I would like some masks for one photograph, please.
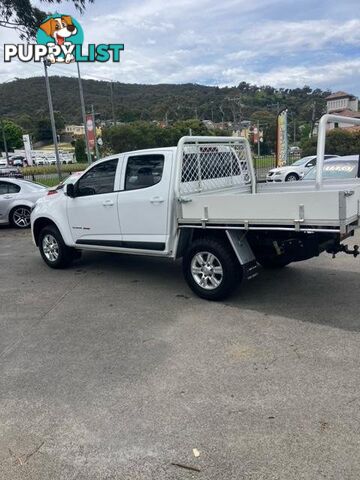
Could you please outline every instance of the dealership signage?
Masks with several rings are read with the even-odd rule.
[[[84,34],[81,26],[77,20],[71,16],[60,14],[49,15],[40,25],[36,36],[37,44],[4,44],[4,62],[10,62],[16,58],[23,62],[41,62],[46,60],[52,63],[93,62],[106,62],[111,61],[116,62],[120,62],[120,52],[124,50],[124,44],[96,44],[92,43],[88,44],[86,52],[83,48]]]
[[[277,166],[286,165],[288,158],[288,140],[287,127],[288,129],[287,120],[287,116],[288,112],[286,108],[278,114],[277,121],[277,129],[276,152],[276,162]]]

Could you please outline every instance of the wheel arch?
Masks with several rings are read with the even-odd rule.
[[[16,199],[16,200],[12,202],[8,211],[8,218],[9,222],[10,222],[12,211],[13,213],[13,210],[19,207],[26,207],[31,209],[32,208],[34,204],[33,203],[29,201],[24,199],[20,200],[21,199]]]
[[[296,179],[298,180],[300,179],[300,175],[296,172],[295,171],[292,171],[288,172],[285,176],[285,181],[286,181],[288,177],[292,175],[298,178]]]
[[[60,230],[59,229],[55,222],[49,218],[47,217],[40,217],[35,220],[32,227],[33,232],[33,236],[36,246],[40,245],[39,244],[39,239],[41,230],[45,227],[49,225],[55,226],[58,230]]]
[[[177,259],[183,257],[187,250],[195,240],[203,238],[203,239],[208,238],[220,239],[226,242],[233,248],[233,247],[226,233],[226,229],[213,229],[209,228],[205,229],[199,228],[195,228],[190,226],[190,227],[181,228],[175,257]]]

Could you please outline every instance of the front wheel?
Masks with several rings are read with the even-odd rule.
[[[290,173],[290,174],[286,176],[285,181],[287,182],[291,182],[298,181],[299,179],[298,175],[294,173]]]
[[[241,278],[242,269],[230,246],[219,240],[210,238],[205,238],[194,241],[189,249],[183,257],[183,272],[186,280],[190,288],[200,297],[209,300],[220,300],[229,296],[234,290],[238,284]]]
[[[68,267],[71,264],[75,257],[73,249],[66,246],[59,231],[55,226],[50,225],[43,228],[40,233],[39,240],[39,248],[41,256],[48,266],[55,269],[59,269]]]

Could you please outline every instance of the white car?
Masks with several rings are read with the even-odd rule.
[[[0,178],[0,224],[10,224],[18,228],[28,228],[30,225],[30,216],[31,210],[34,206],[37,200],[43,197],[47,194],[47,188],[37,184],[25,180],[3,177],[5,178]]]
[[[316,160],[317,158],[315,154],[314,156],[307,156],[300,159],[296,161],[291,165],[284,166],[271,169],[268,173],[266,177],[266,182],[288,182],[301,180],[304,176],[310,169],[316,165]],[[325,155],[325,159],[337,157],[336,155]]]

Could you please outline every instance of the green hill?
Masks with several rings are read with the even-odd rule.
[[[163,120],[167,117],[169,121],[198,117],[202,119],[212,119],[217,122],[249,119],[254,112],[265,110],[275,112],[278,107],[287,107],[300,122],[311,122],[315,103],[315,117],[318,118],[323,113],[325,104],[324,97],[330,93],[319,89],[313,90],[309,87],[293,89],[276,89],[268,86],[260,87],[242,82],[236,87],[226,87],[222,88],[190,84],[175,85],[171,84],[145,85],[113,82],[113,95],[116,120],[125,122],[139,120]],[[0,116],[24,123],[24,116],[35,119],[43,113],[47,115],[48,110],[44,77],[33,77],[26,79],[17,79],[11,82],[0,84]],[[50,78],[54,107],[63,117],[66,123],[81,123],[78,82],[76,78],[54,76]],[[102,119],[112,119],[112,114],[110,81],[83,80],[85,101],[88,108],[92,103]]]

